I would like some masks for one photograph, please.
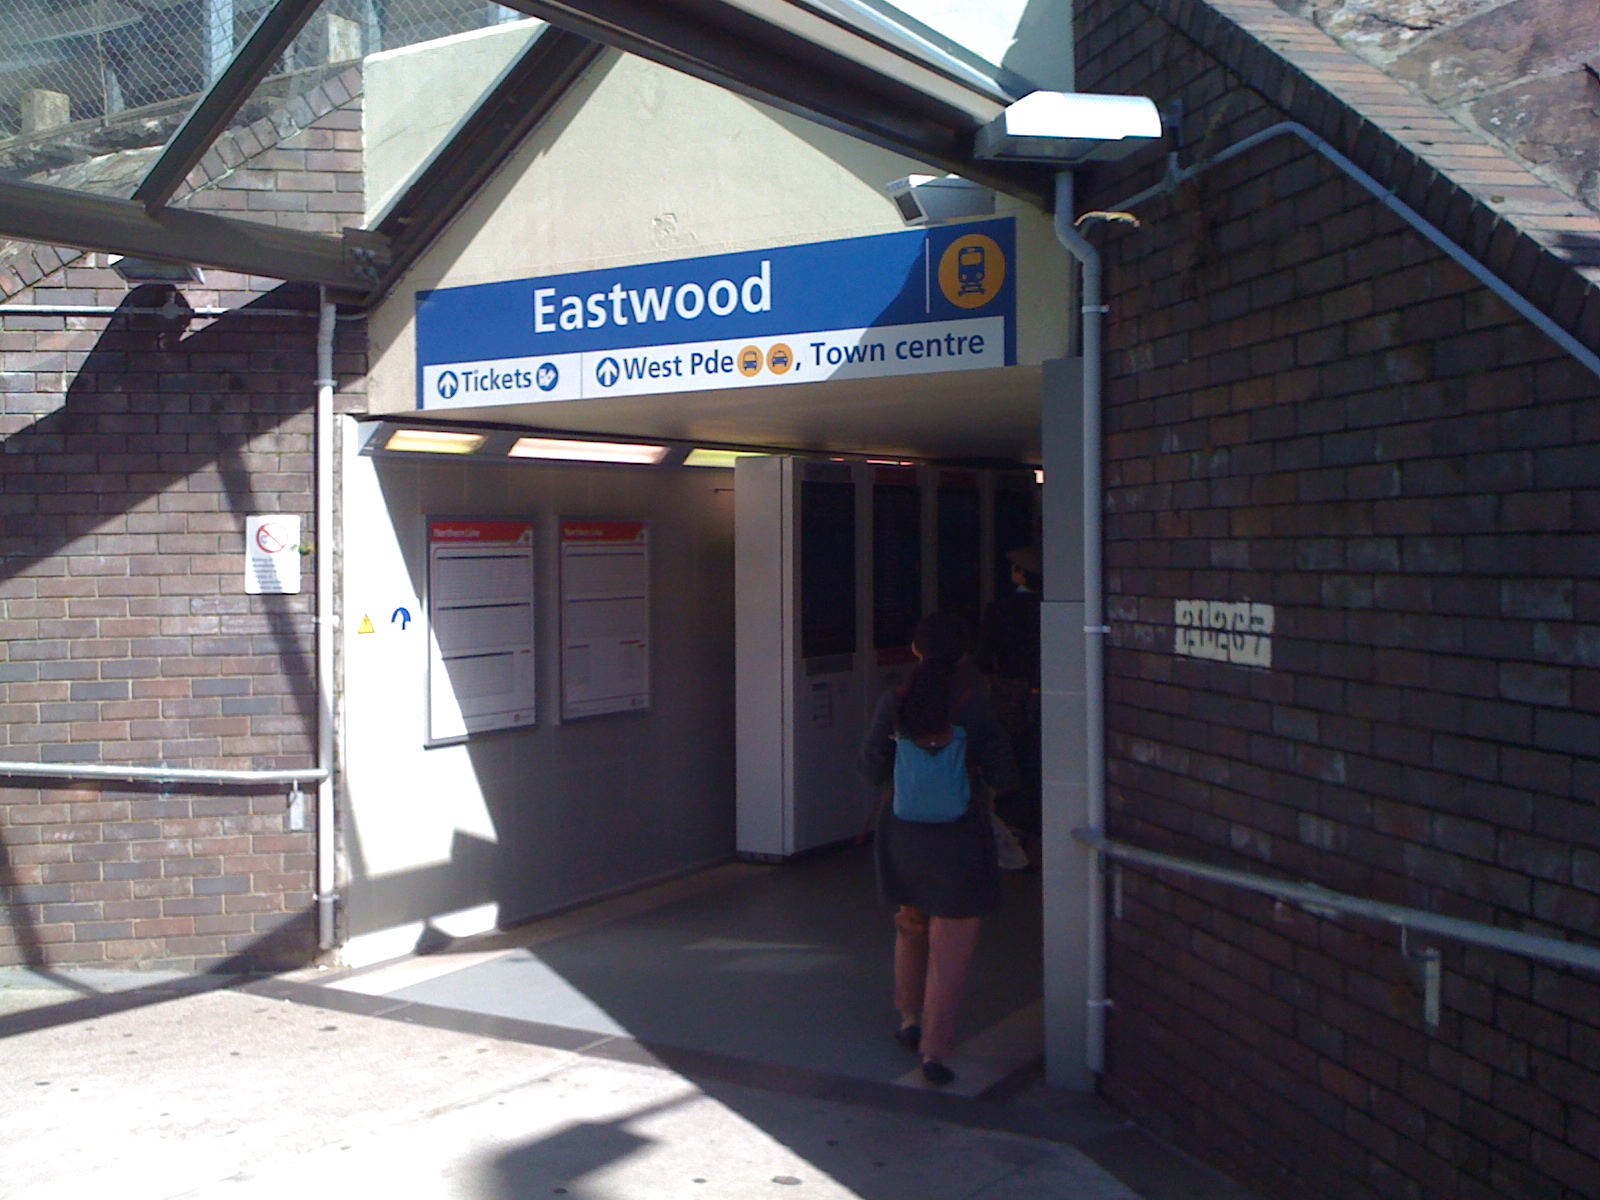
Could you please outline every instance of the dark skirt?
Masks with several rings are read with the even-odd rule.
[[[911,906],[931,916],[955,919],[985,916],[998,907],[1001,898],[999,869],[993,832],[986,810],[978,802],[970,805],[966,814],[956,821],[938,824],[905,821],[895,816],[890,803],[883,804],[875,832],[875,859],[880,897],[890,906]]]

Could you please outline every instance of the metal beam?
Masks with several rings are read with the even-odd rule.
[[[195,106],[136,189],[132,199],[152,211],[166,204],[230,121],[302,29],[323,0],[279,0],[265,14],[220,75]]]
[[[136,202],[25,182],[0,181],[0,235],[41,243],[162,260],[197,264],[291,281],[315,283],[364,297],[372,284],[372,247],[359,254],[346,240],[181,209],[164,208],[153,214]]]
[[[369,301],[378,301],[568,92],[604,51],[604,46],[578,34],[551,27],[541,33],[381,219],[377,230],[390,239],[390,261]]]
[[[721,0],[501,0],[504,4],[562,27],[904,155],[1047,206],[1054,188],[1050,173],[1031,165],[978,162],[973,156],[973,135],[1004,103],[880,43],[831,23],[811,36],[757,14],[752,0],[743,7]],[[769,0],[759,5],[776,13],[799,8]]]

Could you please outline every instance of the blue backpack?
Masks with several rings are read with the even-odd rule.
[[[965,815],[971,801],[972,789],[967,763],[967,738],[965,728],[952,726],[947,738],[924,739],[924,744],[900,735],[896,736],[893,812],[902,820],[920,823],[950,823]]]

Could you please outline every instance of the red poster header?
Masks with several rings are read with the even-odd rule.
[[[439,520],[430,523],[430,543],[435,544],[531,544],[534,525],[530,522],[495,520]]]
[[[648,526],[644,522],[604,521],[562,521],[560,535],[562,542],[589,543],[635,543],[645,541]]]

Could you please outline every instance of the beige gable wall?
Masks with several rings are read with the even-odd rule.
[[[899,231],[904,227],[882,190],[889,181],[928,167],[637,58],[610,54],[575,90],[373,314],[369,402],[374,413],[415,409],[414,305],[416,291]],[[1018,215],[1019,362],[1031,365],[1066,353],[1069,262],[1054,242],[1047,215],[1002,195],[997,212]]]

